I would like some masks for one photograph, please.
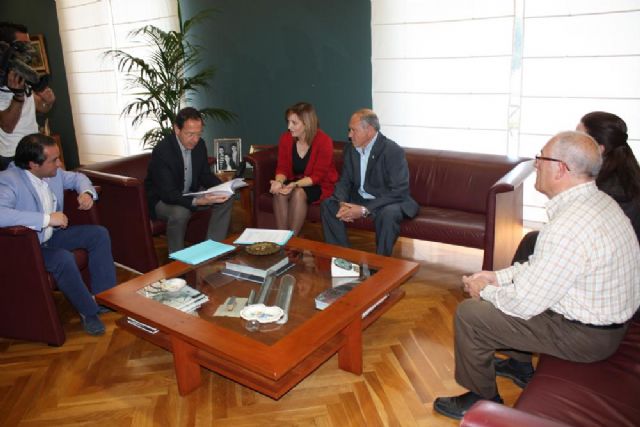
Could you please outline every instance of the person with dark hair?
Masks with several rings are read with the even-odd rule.
[[[0,170],[4,170],[13,159],[18,142],[26,135],[38,132],[38,126],[36,120],[36,112],[45,113],[49,111],[55,101],[55,96],[52,90],[48,87],[39,92],[32,94],[26,86],[24,79],[13,70],[9,70],[6,84],[0,88]],[[10,44],[15,42],[30,43],[29,35],[25,25],[3,22],[0,25],[0,40]]]
[[[218,148],[217,159],[217,168],[218,172],[227,170],[227,163],[225,159],[226,153],[225,155],[225,150],[224,146],[220,145]]]
[[[239,158],[238,148],[237,144],[233,143],[230,146],[231,150],[230,157],[230,164],[232,165],[232,169],[236,170],[238,167],[240,159]]]
[[[603,161],[602,167],[596,179],[596,184],[598,188],[616,200],[631,222],[637,237],[640,243],[640,167],[627,141],[628,137],[626,124],[620,117],[611,113],[597,111],[583,115],[575,130],[587,133],[595,139],[599,145],[602,153]],[[523,237],[514,255],[513,262],[525,263],[534,252],[539,231],[532,231]]]
[[[601,147],[603,159],[603,164],[596,180],[596,184],[600,190],[611,196],[620,206],[630,220],[640,242],[640,166],[627,141],[628,137],[626,123],[619,117],[611,113],[596,111],[584,115],[576,129],[585,132],[593,137]]]
[[[434,410],[449,417],[460,419],[478,401],[484,399],[502,403],[496,384],[496,375],[500,375],[494,361],[495,352],[500,351],[514,357],[511,372],[532,371],[531,352],[539,352],[570,361],[588,363],[605,359],[616,351],[627,330],[628,322],[640,306],[640,292],[637,283],[640,272],[640,246],[630,223],[618,204],[609,196],[597,188],[594,181],[602,164],[599,146],[593,138],[583,132],[569,131],[560,133],[549,140],[536,158],[536,189],[549,198],[547,209],[549,220],[540,233],[534,256],[527,262],[496,271],[482,271],[462,279],[465,291],[472,296],[457,306],[454,323],[455,380],[470,391],[458,396],[437,398],[434,402]]]
[[[300,102],[288,108],[285,112],[285,118],[288,129],[280,138],[278,148],[278,159],[275,176],[271,183],[270,192],[273,196],[274,213],[278,229],[291,229],[297,236],[303,226],[309,204],[318,203],[331,195],[338,176],[333,159],[333,141],[328,135],[318,128],[318,120],[315,109],[310,103]]]
[[[206,238],[220,241],[226,238],[230,222],[232,201],[229,197],[209,194],[197,197],[183,195],[187,193],[199,191],[222,183],[211,171],[208,163],[207,150],[202,135],[204,123],[201,113],[193,107],[186,107],[179,112],[173,125],[174,133],[161,141],[153,149],[145,182],[145,188],[151,216],[167,221],[167,237],[169,254],[183,248],[187,226],[193,212],[202,209],[212,209]]]
[[[400,224],[403,219],[414,217],[418,211],[418,205],[412,198],[409,190],[409,171],[404,150],[397,144],[380,133],[380,125],[377,115],[371,109],[361,109],[352,115],[349,124],[349,137],[352,144],[345,146],[343,169],[333,195],[322,203],[321,215],[325,242],[342,246],[348,246],[345,223],[369,216],[373,216],[376,232],[376,253],[390,256],[400,231]]]
[[[88,252],[91,281],[91,291],[96,294],[113,287],[116,281],[109,234],[104,227],[96,225],[70,225],[66,216],[63,212],[64,190],[71,189],[78,193],[79,209],[90,209],[97,195],[88,178],[82,174],[60,169],[59,148],[52,138],[39,134],[31,134],[22,138],[16,149],[15,160],[7,170],[0,172],[0,227],[21,225],[37,231],[46,270],[52,274],[58,287],[80,314],[85,331],[92,335],[101,335],[106,330],[98,315],[108,309],[98,306],[84,282],[78,269],[72,250],[83,247]]]

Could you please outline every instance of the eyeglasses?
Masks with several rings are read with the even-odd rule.
[[[570,169],[565,161],[558,159],[549,157],[541,156],[535,156],[535,158],[536,162],[544,160],[549,161],[558,162],[563,164],[570,173]]]

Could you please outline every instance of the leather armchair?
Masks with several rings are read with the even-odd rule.
[[[53,292],[57,289],[54,280],[45,269],[36,232],[28,228],[20,226],[0,228],[0,283],[4,286],[0,300],[0,337],[42,342],[58,346],[63,344],[66,338],[55,303]],[[77,209],[77,194],[72,191],[65,191],[65,213],[69,218],[70,224],[99,224],[96,206],[86,212]],[[79,249],[73,252],[85,282],[90,287],[90,280],[88,268],[88,259],[86,251]]]
[[[152,220],[150,216],[144,186],[145,179],[151,154],[148,152],[113,160],[87,165],[78,170],[90,178],[94,185],[99,185],[102,189],[98,209],[102,225],[108,229],[111,238],[114,261],[139,272],[145,273],[158,267],[159,265],[152,238],[166,232],[166,222],[158,219]],[[201,242],[205,237],[211,210],[196,211],[192,216],[187,231],[186,242]]]

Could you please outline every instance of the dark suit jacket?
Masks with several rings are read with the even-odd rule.
[[[389,204],[399,203],[405,216],[410,218],[415,216],[419,209],[418,204],[410,197],[409,180],[409,172],[404,150],[393,141],[387,138],[379,132],[368,161],[364,187],[365,191],[377,198],[368,202],[367,207],[373,214],[377,210]],[[359,199],[358,190],[360,186],[360,155],[352,144],[347,144],[344,149],[344,162],[340,178],[336,186],[332,197],[340,201],[350,201]]]
[[[148,169],[147,176],[145,180],[145,188],[151,216],[155,218],[155,206],[159,200],[167,204],[180,205],[195,211],[192,201],[193,197],[183,197],[184,173],[184,162],[177,137],[173,134],[163,140],[154,147]],[[207,152],[204,140],[201,139],[192,151],[192,181],[190,192],[199,191],[222,183],[211,171],[208,163]]]

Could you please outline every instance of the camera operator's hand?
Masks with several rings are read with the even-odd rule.
[[[14,70],[10,70],[7,75],[7,88],[13,92],[13,96],[9,105],[6,109],[0,111],[0,127],[5,133],[9,134],[13,132],[21,116],[23,109],[23,105],[25,101],[25,82],[23,78],[17,74]]]
[[[7,86],[10,90],[14,92],[18,92],[22,96],[24,96],[25,80],[18,74],[14,70],[10,70],[7,77]]]
[[[51,88],[48,87],[40,92],[35,93],[36,110],[41,113],[45,113],[49,111],[53,105],[56,99],[54,93]]]

